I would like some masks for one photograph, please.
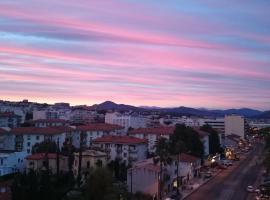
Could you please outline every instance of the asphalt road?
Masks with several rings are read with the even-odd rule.
[[[254,185],[260,172],[261,168],[261,163],[257,163],[258,159],[262,153],[263,149],[263,145],[258,143],[251,152],[247,154],[245,159],[244,157],[240,162],[235,162],[234,165],[223,171],[207,183],[201,187],[185,200],[244,200],[252,198],[250,194],[246,192],[246,187],[249,185]]]

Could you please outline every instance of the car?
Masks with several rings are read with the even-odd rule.
[[[228,166],[232,166],[233,165],[232,161],[228,160],[223,160],[222,163],[223,165]]]
[[[248,191],[246,192],[254,192],[254,190],[253,186],[247,186],[246,190]]]
[[[212,177],[212,173],[210,172],[205,173],[205,176],[203,177],[207,178],[211,178]]]

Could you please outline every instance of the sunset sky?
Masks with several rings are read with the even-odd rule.
[[[165,0],[24,0],[0,0],[0,99],[7,100],[21,100],[26,98],[32,101],[45,102],[69,102],[73,104],[93,104],[108,100],[127,104],[169,107],[176,106],[184,106],[214,108],[233,108],[248,107],[263,110],[270,110],[270,1],[262,0]]]

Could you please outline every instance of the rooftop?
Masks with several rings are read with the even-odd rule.
[[[182,153],[180,156],[180,162],[193,163],[201,159],[197,157],[189,154]]]
[[[104,131],[108,132],[118,130],[120,130],[124,128],[118,125],[109,124],[103,123],[95,123],[97,124],[92,124],[77,126],[77,130],[82,131]]]
[[[133,137],[127,136],[103,136],[103,137],[95,139],[93,142],[96,143],[106,143],[123,144],[140,144],[147,143],[147,141],[146,140]]]
[[[46,153],[35,153],[37,154],[33,154],[26,157],[27,160],[38,160],[45,159],[46,155]],[[55,153],[48,153],[47,155],[48,159],[55,159],[57,158],[57,154]]]
[[[131,135],[136,134],[147,134],[164,135],[170,135],[174,133],[175,127],[157,127],[153,128],[142,128],[136,129],[129,131],[130,136]]]
[[[33,120],[29,122],[31,123],[65,123],[68,121],[61,119],[36,119],[38,120]]]
[[[11,133],[15,134],[16,135],[54,135],[63,133],[72,131],[73,129],[70,127],[64,126],[66,127],[60,126],[62,127],[58,126],[60,127],[23,127],[15,128],[11,129]]]

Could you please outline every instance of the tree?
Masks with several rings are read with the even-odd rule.
[[[217,153],[220,153],[221,149],[219,137],[217,131],[214,129],[209,125],[205,125],[201,127],[201,130],[209,133],[210,134],[209,137],[209,153],[213,155]]]
[[[162,199],[162,193],[165,180],[165,176],[163,173],[163,171],[164,167],[172,162],[172,159],[169,150],[170,149],[169,140],[168,140],[165,138],[160,138],[156,146],[156,153],[158,156],[158,161],[160,165],[160,173],[159,190],[159,198]]]
[[[112,176],[110,172],[107,169],[103,168],[97,168],[92,172],[90,173],[89,178],[87,181],[86,192],[86,200],[112,200],[117,200],[118,198],[112,183]]]
[[[32,153],[56,153],[57,151],[57,144],[55,142],[48,140],[46,140],[40,143],[35,144],[32,149]]]
[[[174,154],[179,150],[176,149],[177,145],[177,143],[185,144],[182,150],[183,152],[191,154],[200,158],[202,158],[204,154],[204,147],[197,132],[192,129],[192,128],[184,126],[186,125],[177,124],[175,128],[175,130],[173,134],[170,138],[171,143],[170,147],[170,151],[173,155]]]

